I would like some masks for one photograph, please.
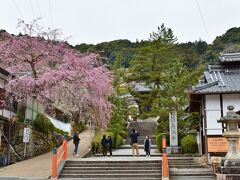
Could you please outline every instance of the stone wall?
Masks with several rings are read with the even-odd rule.
[[[39,155],[49,152],[55,147],[59,147],[62,143],[63,141],[63,137],[57,133],[53,132],[50,134],[45,134],[41,132],[34,130],[31,126],[27,126],[31,129],[31,133],[29,143],[23,143],[23,129],[24,129],[23,125],[18,124],[14,124],[11,128],[11,142],[10,140],[12,147],[10,153],[11,158],[10,159],[10,163],[15,163],[16,161],[20,161],[24,159],[26,159]],[[5,154],[9,153],[8,152],[7,149],[9,148],[5,147]],[[7,142],[4,143],[4,145],[7,146]]]

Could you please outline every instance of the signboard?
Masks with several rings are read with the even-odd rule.
[[[208,152],[227,152],[228,148],[228,142],[226,138],[222,137],[209,137],[208,140]]]
[[[208,152],[227,152],[228,150],[228,142],[226,138],[222,137],[208,137]],[[240,150],[240,138],[238,141],[238,150]]]
[[[28,143],[30,138],[30,128],[24,128],[23,141],[24,143]]]
[[[178,140],[177,125],[177,112],[175,111],[171,112],[169,114],[169,120],[170,136],[170,146],[178,146]]]

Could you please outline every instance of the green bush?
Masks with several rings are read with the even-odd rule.
[[[44,114],[40,114],[40,112],[36,117],[34,121],[32,122],[33,124],[33,128],[36,130],[46,134],[50,133],[54,131],[55,127],[50,121]]]
[[[68,132],[62,130],[58,128],[54,127],[54,131],[57,132],[57,133],[62,135],[63,136],[68,135]]]
[[[194,153],[198,152],[198,146],[197,141],[195,135],[189,134],[191,135],[188,135],[183,138],[182,139],[180,142],[182,149],[184,153]]]
[[[123,144],[123,138],[119,135],[117,135],[116,138],[115,148],[116,148]]]
[[[179,131],[178,134],[178,142],[182,142],[181,141],[184,137],[188,135],[188,134],[182,131]]]
[[[92,150],[94,153],[98,153],[101,152],[101,145],[100,144],[102,137],[103,134],[102,133],[100,130],[96,130],[94,136],[92,140]]]
[[[162,137],[163,133],[158,133],[160,134],[157,134],[156,138],[156,142],[158,150],[161,152],[162,152]],[[166,133],[167,145],[168,147],[169,145],[169,133]]]
[[[123,138],[126,139],[128,137],[128,133],[126,131],[122,130],[119,135]]]

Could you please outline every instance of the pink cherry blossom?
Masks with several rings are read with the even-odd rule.
[[[113,91],[112,82],[112,75],[108,69],[105,66],[101,65],[101,58],[96,54],[81,54],[77,51],[73,49],[66,43],[56,39],[58,36],[58,30],[42,32],[41,27],[40,29],[34,20],[31,24],[26,24],[22,21],[19,22],[21,28],[22,26],[23,35],[14,36],[6,32],[0,34],[0,57],[1,63],[13,76],[9,77],[9,80],[6,86],[7,91],[16,92],[26,99],[30,96],[36,96],[37,100],[45,104],[51,102],[72,114],[77,112],[81,115],[86,111],[91,114],[97,126],[105,129],[111,117],[112,109],[112,104],[108,101],[108,97],[112,95]]]

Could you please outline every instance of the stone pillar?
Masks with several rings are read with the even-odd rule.
[[[170,137],[170,146],[178,146],[178,139],[177,124],[177,112],[175,111],[173,111],[169,113],[169,121]]]
[[[166,150],[168,155],[173,154],[180,154],[181,152],[181,147],[178,146],[178,138],[177,121],[177,112],[175,111],[173,111],[169,113],[169,123],[170,137],[169,135],[170,139],[170,147],[167,147]]]

